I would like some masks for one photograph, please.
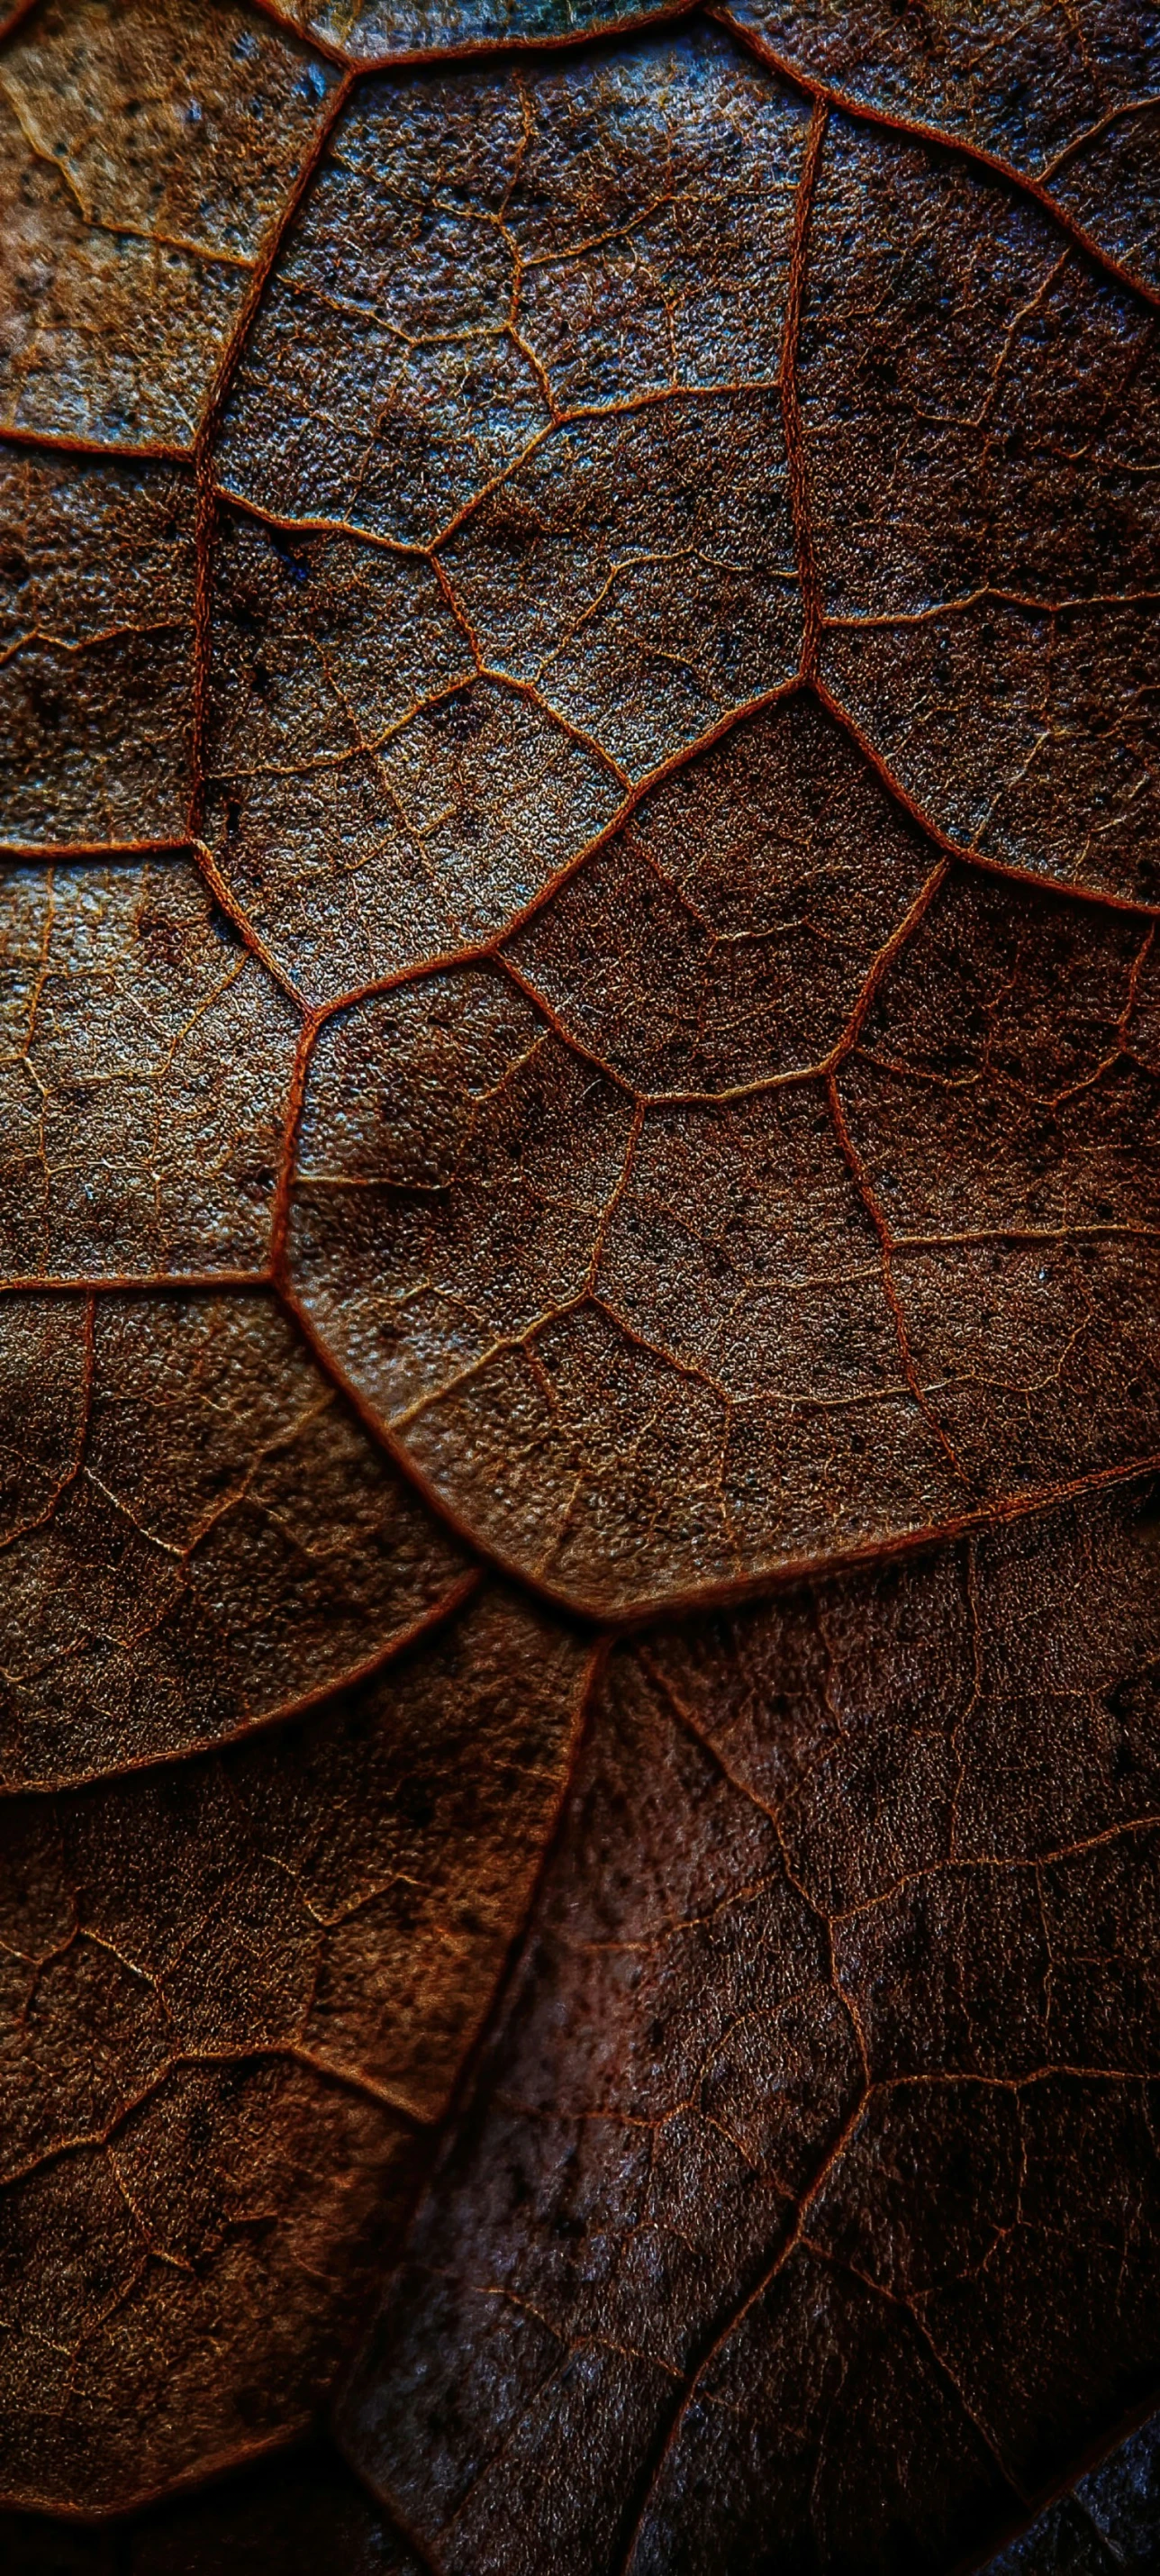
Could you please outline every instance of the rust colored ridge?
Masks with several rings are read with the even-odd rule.
[[[901,2561],[939,2569],[1001,2529],[1118,2418],[1134,2386],[1156,2378],[1160,2214],[1147,2112],[1157,2039],[1148,1977],[1155,1944],[1157,1582],[1155,1504],[1137,1487],[925,1555],[887,1574],[834,1577],[776,1605],[668,1628],[614,1655],[516,1976],[461,2125],[416,2220],[341,2413],[344,2446],[446,2576],[536,2576],[565,2557],[579,2574],[757,2567],[773,2532],[788,2563],[883,2576]]]
[[[255,1272],[266,1260],[300,1018],[210,901],[191,857],[166,856],[9,863],[0,876],[0,1173],[0,1282]]]
[[[639,851],[613,841],[602,855],[592,915],[621,925],[615,963],[594,954],[581,876],[517,943],[518,982],[497,963],[437,974],[331,1016],[317,1037],[306,1075],[284,1258],[294,1303],[370,1419],[459,1530],[557,1599],[608,1617],[732,1588],[1028,1503],[1152,1455],[1160,1428],[1154,1325],[1160,1222],[1153,1157],[1157,969],[1151,925],[1010,886],[970,870],[934,871],[821,712],[803,697],[743,728],[640,809]],[[712,957],[713,870],[757,930],[771,901],[794,923],[796,847],[808,850],[813,928],[836,943],[852,832],[895,901],[836,980],[819,946],[812,1063],[801,1064],[800,983],[780,1015],[770,973],[764,1023],[742,1004],[731,1017],[728,968],[698,1003],[682,932]],[[632,1096],[654,1010],[658,1046],[672,1049],[678,987],[726,1096]],[[701,897],[685,911],[663,876],[666,846]],[[754,810],[779,820],[754,854]]]
[[[625,826],[604,841],[500,952],[564,1037],[642,1095],[713,1096],[799,1078],[844,1052],[890,954],[939,867],[937,852],[895,807],[837,724],[810,693],[800,693],[745,719],[645,793]]]
[[[50,454],[0,442],[0,844],[177,841],[185,837],[194,597],[193,490],[189,471],[177,465]]]
[[[9,2576],[209,2576],[209,2570],[230,2576],[421,2576],[422,2563],[330,2447],[318,2442],[260,2457],[202,2495],[183,2496],[144,2512],[130,2524],[100,2530],[34,2515],[0,2514],[0,2539]]]
[[[838,12],[822,0],[726,0],[709,14],[748,39],[781,74],[820,88],[837,105],[897,131],[913,130],[977,157],[1073,225],[1099,259],[1155,299],[1160,286],[1160,192],[1156,180],[1155,144],[1160,121],[1160,48],[1155,11],[1138,0],[1082,0],[1075,9],[1055,9],[1048,0],[970,0],[932,16],[882,0],[859,0]]]
[[[586,40],[663,25],[689,16],[696,0],[321,0],[321,5],[296,7],[291,0],[259,0],[273,16],[303,33],[333,60],[360,68],[417,66],[441,57],[457,58],[574,47]]]
[[[213,469],[220,488],[261,518],[224,511],[213,550],[206,727],[206,824],[218,866],[283,967],[316,1002],[486,942],[519,916],[610,822],[631,786],[793,675],[799,658],[793,527],[780,424],[779,363],[808,113],[712,31],[569,61],[360,84],[338,121],[322,166],[281,252],[225,405]]]
[[[482,679],[430,566],[340,538],[287,536],[241,517],[224,519],[215,552],[206,824],[219,877],[280,971],[314,1004],[494,936],[551,876],[599,833],[623,801],[623,785],[595,747],[579,741],[544,705],[491,679]]]
[[[1033,862],[1022,866],[991,852],[983,853],[977,845],[962,844],[942,830],[875,749],[849,711],[816,673],[809,685],[820,704],[845,733],[901,813],[906,815],[946,858],[957,860],[975,871],[1018,885],[1042,890],[1046,881],[1054,894],[1098,910],[1128,914],[1145,926],[1160,914],[1160,895],[1114,894],[1105,887],[1084,884],[1071,877],[1053,881],[1050,870]]]
[[[936,160],[922,147],[832,120],[814,199],[801,337],[800,398],[823,610],[821,671],[904,790],[952,839],[1013,866],[1116,895],[1156,900],[1154,748],[1148,684],[1157,616],[1155,464],[1159,420],[1153,327],[1131,300],[1089,274],[1043,217],[979,175]]]
[[[359,83],[336,124],[305,204],[282,246],[225,408],[218,474],[229,490],[279,515],[338,520],[405,543],[430,544],[530,449],[548,441],[553,460],[570,445],[554,428],[578,410],[604,412],[635,396],[767,386],[776,379],[796,186],[808,127],[808,107],[714,30],[700,27],[562,61],[440,71],[421,80],[375,79]]]
[[[207,0],[192,13],[176,0],[129,0],[113,14],[100,0],[48,0],[16,28],[0,58],[0,204],[7,255],[0,367],[0,409],[16,427],[82,436],[102,444],[192,443],[219,363],[272,229],[276,228],[325,113],[334,71],[265,18],[228,0]]]
[[[1155,344],[1148,34],[1129,0],[925,9],[618,10],[601,0],[261,0],[39,0],[0,36],[0,271],[0,1445],[0,2134],[1,2544],[42,2551],[51,2516],[103,2576],[298,2576],[697,2576],[781,2557],[815,2576],[936,2576],[995,2551],[1156,2396],[1156,1512],[1139,1472],[1160,1459]],[[387,2307],[342,2411],[344,2442],[389,2518],[306,2450],[388,2277]]]
[[[316,2409],[415,2179],[418,2133],[440,2118],[519,1926],[564,1787],[589,1651],[498,1592],[487,1592],[412,1657],[325,1711],[165,1774],[5,1805],[0,1813],[8,2074],[0,2253],[7,2313],[1,2487],[8,2503],[95,2513],[124,2507],[295,2433]]]
[[[59,1787],[170,1759],[243,1734],[374,1670],[456,1605],[477,1578],[356,1423],[269,1296],[214,1293],[122,1296],[113,1291],[94,1299],[27,1296],[0,1301],[0,1370],[5,1428],[0,1533],[0,1623],[5,1639],[0,1693],[0,1789]]]

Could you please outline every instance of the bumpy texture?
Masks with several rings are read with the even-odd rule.
[[[1160,2513],[1160,2419],[1153,2417],[1076,2482],[1071,2492],[1057,2501],[992,2562],[986,2576],[1113,2576],[1116,2569],[1128,2569],[1144,2576],[1154,2560],[1157,2520]]]
[[[1146,2410],[1160,2384],[1156,1972],[1160,1163],[1155,21],[1127,0],[1057,9],[598,5],[598,0],[287,1],[35,0],[0,46],[0,1814],[0,2540],[27,2576],[263,2569],[271,2576],[688,2576],[782,2566],[815,2576],[1151,2564],[1160,2527]]]
[[[7,1646],[0,1696],[0,1777],[7,1788],[67,1786],[225,1741],[263,1720],[309,1703],[381,1662],[464,1596],[475,1578],[466,1558],[432,1526],[265,1295],[23,1297],[0,1308],[0,1378],[7,1406],[0,1587]]]
[[[558,1807],[585,1663],[582,1647],[492,1594],[465,1609],[432,1646],[320,1714],[188,1766],[3,1807],[5,2143],[0,2249],[7,2327],[3,2357],[4,2487],[20,2501],[90,2510],[135,2499],[309,2421],[333,2349],[365,2289],[366,2266],[412,2181],[424,2128],[440,2117],[527,1898],[535,1857]],[[166,2402],[156,2406],[157,2355],[164,2355]]]
[[[174,0],[49,1],[7,49],[0,78],[0,185],[6,270],[0,350],[0,402],[11,425],[113,445],[183,444],[198,428],[253,278],[296,178],[308,160],[334,84],[333,70],[232,0],[208,0],[192,14]]]
[[[1142,281],[1157,285],[1160,260],[1160,194],[1157,189],[1156,140],[1160,124],[1160,20],[1147,0],[1083,0],[1058,8],[1049,0],[962,0],[935,8],[894,5],[894,0],[857,0],[840,10],[818,0],[736,0],[731,15],[760,39],[770,54],[886,122],[917,125],[963,143],[1043,190],[1104,250]]]
[[[1154,2373],[1160,2206],[1154,2157],[1156,1697],[1160,1596],[1155,1500],[1132,1488],[935,1553],[895,1572],[831,1578],[794,1600],[658,1633],[614,1654],[574,1787],[567,1829],[469,2119],[430,2198],[346,2406],[347,2444],[449,2572],[627,2568],[889,2567],[946,2565],[1065,2468],[1101,2403],[1114,2415]]]

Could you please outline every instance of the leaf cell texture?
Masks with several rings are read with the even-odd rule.
[[[0,2544],[21,2576],[420,2576],[760,2576],[925,2576],[1151,2565],[1157,2541],[1156,1792],[1160,981],[1156,705],[1158,119],[1155,23],[1133,0],[939,7],[623,0],[18,0],[0,35]]]

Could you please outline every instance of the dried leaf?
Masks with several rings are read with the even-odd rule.
[[[377,1452],[266,1296],[102,1297],[92,1300],[23,1297],[0,1308],[0,1370],[7,1395],[0,1592],[6,1648],[0,1688],[0,1780],[6,1788],[61,1786],[181,1755],[308,1704],[387,1658],[461,1597],[474,1576]]]
[[[667,1630],[615,1655],[578,1774],[564,1837],[473,2108],[419,2218],[342,2420],[346,2446],[448,2576],[551,2567],[664,2571],[765,2566],[946,2567],[1059,2473],[1154,2373],[1160,2218],[1154,2151],[1156,1698],[1160,1621],[1154,1499],[1131,1488],[873,1573],[831,1578],[790,1601]]]
[[[444,2113],[459,2066],[485,2012],[560,1800],[586,1663],[581,1647],[497,1594],[486,1594],[422,1651],[336,1707],[182,1767],[0,1807],[5,2093],[0,2259],[5,2314],[0,2485],[20,2505],[120,2509],[189,2475],[226,2465],[309,2423],[366,2292],[368,2262],[406,2206],[426,2128]]]
[[[775,58],[882,118],[936,128],[1044,187],[1103,249],[1148,283],[1160,284],[1160,201],[1156,186],[1155,142],[1160,113],[1160,34],[1154,12],[1136,0],[1081,0],[1075,8],[1056,9],[1040,0],[966,0],[936,12],[880,0],[859,0],[837,12],[819,0],[730,0],[728,17],[761,37]]]
[[[192,14],[175,1],[49,0],[6,50],[0,75],[0,205],[7,251],[0,361],[4,418],[21,429],[69,433],[103,444],[185,443],[193,437],[268,239],[320,132],[334,72],[268,23],[229,0],[205,0]]]
[[[387,55],[409,59],[474,45],[482,47],[516,45],[528,40],[551,43],[634,25],[671,14],[671,0],[321,0],[317,7],[304,0],[301,9],[280,3],[280,13],[294,24],[302,24],[357,65]]]
[[[997,181],[912,144],[835,120],[824,157],[811,224],[810,284],[803,318],[801,394],[825,626],[820,667],[895,777],[941,832],[1011,866],[1120,897],[1154,900],[1157,824],[1145,666],[1154,629],[1156,524],[1145,459],[1155,454],[1159,402],[1150,316],[1090,268],[1047,219]]]
[[[709,2568],[941,2576],[970,2549],[1002,2570],[1151,2564],[1158,2343],[1155,2010],[1157,1271],[1155,43],[1135,3],[662,7],[649,0],[16,0],[0,58],[0,1904],[0,2539],[27,2572],[681,2576]]]
[[[131,842],[180,836],[185,828],[191,736],[195,564],[193,479],[176,467],[37,455],[26,448],[0,452],[0,506],[4,535],[0,574],[4,587],[0,689],[5,734],[0,786],[0,832],[14,843]]]
[[[326,1021],[309,1067],[288,1246],[289,1272],[305,1314],[388,1435],[469,1536],[566,1601],[604,1615],[711,1590],[1027,1503],[1160,1446],[1153,1315],[1160,1234],[1152,1158],[1151,925],[1047,902],[964,871],[946,877],[806,700],[759,718],[642,804],[631,828],[592,864],[623,932],[610,970],[585,936],[583,874],[489,967],[436,975]],[[728,857],[736,904],[758,933],[760,897],[747,879],[750,777],[763,775],[794,784],[774,811],[792,849],[813,807],[874,853],[877,917],[860,926],[862,957],[820,914],[812,1027],[795,1026],[812,997],[796,978],[781,1011],[772,975],[764,982],[765,1029],[732,993],[718,1038],[684,955],[682,992],[721,1088],[654,1098],[628,1088],[614,979],[633,975],[632,908],[612,871],[667,830],[686,867],[700,832]],[[648,961],[625,1011],[636,1055],[664,1043],[673,1023],[654,911],[637,934]],[[578,1003],[538,963],[555,939],[598,989]],[[526,992],[501,972],[511,952]]]
[[[13,1282],[229,1275],[260,1271],[269,1255],[274,1200],[299,1030],[297,1015],[213,904],[192,862],[175,857],[8,869],[0,894],[3,1052],[0,1067],[4,1202],[0,1220],[0,1271]]]

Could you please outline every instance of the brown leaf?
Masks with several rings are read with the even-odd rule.
[[[0,366],[4,418],[17,428],[68,433],[103,444],[185,443],[192,439],[266,242],[319,133],[334,74],[288,37],[229,0],[208,0],[191,14],[176,0],[130,0],[114,13],[99,0],[50,0],[6,50],[0,82],[0,202],[7,253]]]
[[[892,0],[858,0],[839,11],[814,0],[729,0],[727,17],[758,35],[776,60],[881,117],[938,129],[1041,185],[1109,253],[1147,283],[1160,283],[1160,205],[1156,192],[1157,58],[1155,15],[1135,0],[1082,0],[1079,8],[1057,10],[1040,0],[970,0],[952,10],[892,5]]]
[[[654,7],[649,0],[18,1],[0,48],[0,852],[0,2482],[3,2549],[33,2576],[243,2575],[556,2576],[889,2572],[1150,2563],[1156,2382],[1155,1887],[1157,1259],[1155,91],[1151,31],[1130,0],[1047,7]]]
[[[0,1584],[6,1651],[0,1690],[0,1777],[7,1788],[63,1786],[185,1753],[312,1702],[387,1658],[465,1594],[475,1578],[368,1440],[266,1296],[178,1296],[166,1298],[17,1299],[0,1309],[0,1366],[8,1394]]]
[[[278,0],[278,13],[295,25],[305,24],[316,38],[357,65],[392,56],[407,60],[478,45],[481,49],[513,47],[527,40],[551,43],[637,25],[674,14],[672,0],[320,0],[317,6],[294,7],[291,0]]]
[[[1154,1503],[1132,1488],[874,1573],[833,1578],[788,1601],[654,1634],[615,1656],[576,1781],[566,1832],[473,2109],[418,2222],[343,2417],[347,2447],[445,2570],[758,2568],[770,2540],[790,2567],[942,2566],[1018,2511],[1155,2373],[1160,2214],[1152,2149],[1156,1658],[1160,1652]]]
[[[0,831],[9,843],[147,842],[184,833],[192,726],[192,660],[195,572],[193,479],[176,467],[64,457],[44,458],[13,447],[0,454],[0,508],[5,536],[0,571],[4,587],[0,692],[5,738],[0,787]]]
[[[1,2488],[15,2502],[106,2511],[227,2463],[309,2423],[366,2290],[367,2264],[406,2204],[425,2128],[440,2118],[520,1921],[563,1786],[587,1659],[580,1645],[493,1592],[474,1602],[426,1650],[320,1715],[187,1765],[46,1800],[10,1799],[1,1811],[5,2046],[0,2262],[6,2317]]]
[[[1157,1449],[1152,1318],[1159,1215],[1149,1163],[1151,928],[1114,912],[1100,917],[941,868],[892,812],[839,732],[807,700],[774,708],[643,801],[631,826],[557,897],[510,949],[522,991],[491,965],[412,984],[326,1021],[309,1068],[288,1247],[289,1272],[304,1312],[389,1437],[466,1531],[522,1574],[586,1610],[630,1611],[1004,1509]],[[677,976],[646,913],[635,994],[630,908],[622,891],[631,848],[651,904],[653,837],[688,866],[699,830],[737,869],[732,900],[759,934],[761,895],[744,874],[753,831],[749,781],[764,764],[779,847],[808,835],[811,807],[874,856],[877,917],[842,939],[843,884],[818,898],[814,992],[795,977],[787,1005],[767,974],[762,1057],[744,997],[715,1027],[684,950],[681,988],[720,1087],[655,1096],[629,1089],[619,1028],[629,1016],[636,1059],[669,1038]],[[584,936],[584,906],[609,892],[624,932],[611,970]],[[560,989],[557,940],[571,981],[587,965],[598,999]]]
[[[192,861],[174,855],[152,860],[8,868],[0,894],[0,953],[4,975],[0,1069],[4,1203],[0,1219],[0,1269],[9,1281],[224,1275],[259,1271],[266,1263],[298,1031],[297,1015],[213,904]]]
[[[802,342],[801,394],[825,622],[821,667],[875,749],[938,830],[1007,864],[1117,896],[1153,898],[1156,824],[1144,666],[1155,621],[1155,520],[1144,461],[1157,447],[1157,381],[1149,315],[1092,271],[1047,219],[991,177],[871,128],[834,120],[819,174]]]
[[[476,673],[475,663],[428,564],[333,538],[295,538],[293,555],[280,531],[239,519],[224,523],[215,561],[215,688],[206,820],[220,874],[305,1002],[318,1005],[396,973],[443,958],[501,931],[617,812],[624,791],[608,763],[576,741],[548,710]]]

